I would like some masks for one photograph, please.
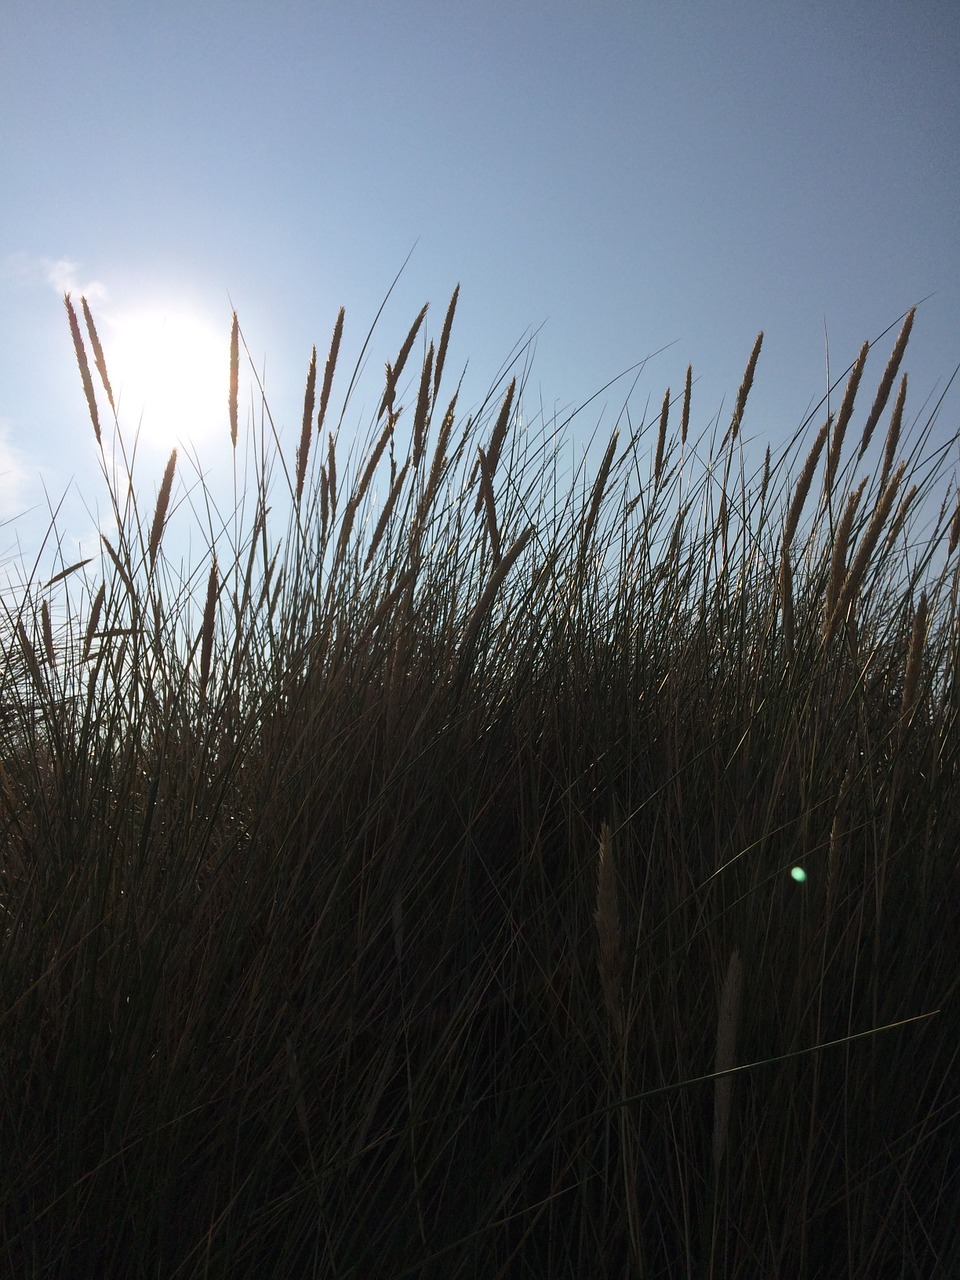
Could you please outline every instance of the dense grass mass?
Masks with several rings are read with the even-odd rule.
[[[562,475],[568,437],[556,424],[520,425],[521,386],[506,373],[466,421],[446,371],[456,292],[434,347],[421,312],[392,364],[365,448],[346,457],[340,440],[356,372],[331,423],[343,312],[322,370],[311,360],[298,449],[282,450],[261,393],[242,431],[242,339],[234,316],[229,392],[235,508],[223,515],[201,481],[184,485],[175,454],[161,480],[133,476],[90,309],[66,308],[113,512],[98,560],[57,564],[6,604],[1,692],[0,1253],[4,1276],[27,1278],[372,1277],[929,1277],[956,1274],[960,1124],[960,854],[960,505],[930,418],[904,430],[908,313],[872,400],[860,388],[867,347],[790,447],[753,474],[740,431],[761,345],[758,338],[728,428],[690,439],[692,381],[637,426],[627,406],[594,474]],[[179,571],[165,548],[189,518],[184,489],[205,533],[207,559]]]

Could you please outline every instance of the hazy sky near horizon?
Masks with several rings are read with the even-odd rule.
[[[5,177],[0,228],[0,521],[0,557],[19,539],[25,555],[63,492],[66,540],[86,541],[105,496],[61,298],[65,289],[88,295],[121,396],[121,424],[142,427],[141,483],[156,488],[170,447],[187,444],[211,465],[227,440],[226,386],[230,315],[234,307],[292,457],[311,344],[323,360],[339,306],[347,308],[340,395],[382,299],[409,252],[414,250],[379,324],[344,431],[366,432],[383,372],[425,300],[436,339],[453,286],[462,286],[446,378],[450,390],[467,364],[460,408],[476,408],[515,346],[537,331],[523,415],[564,418],[624,370],[651,356],[631,397],[636,418],[656,415],[666,386],[681,391],[688,362],[696,375],[691,434],[727,417],[757,331],[766,337],[743,434],[760,445],[783,445],[826,392],[825,343],[833,379],[914,303],[922,302],[906,362],[910,375],[907,422],[939,395],[960,359],[960,9],[954,0],[679,3],[370,2],[255,3],[6,0],[0,49],[0,159]],[[632,380],[605,390],[573,421],[574,441],[607,440]],[[946,441],[960,426],[960,396],[953,384],[936,431]],[[897,329],[879,341],[864,381],[871,398]],[[144,346],[161,352],[160,369],[146,367]]]

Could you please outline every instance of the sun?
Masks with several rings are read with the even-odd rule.
[[[103,336],[104,352],[121,428],[138,430],[142,440],[164,449],[193,444],[219,431],[227,432],[227,402],[229,367],[229,330],[221,330],[192,309],[169,307],[145,307],[120,313],[110,318]]]

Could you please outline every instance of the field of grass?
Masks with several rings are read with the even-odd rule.
[[[472,418],[463,416],[446,363],[456,292],[433,344],[422,312],[386,373],[383,399],[363,448],[344,450],[353,382],[337,369],[343,312],[324,363],[310,362],[299,447],[283,450],[265,403],[240,403],[242,339],[234,316],[229,389],[235,504],[226,514],[173,457],[163,478],[134,476],[92,316],[67,298],[68,318],[112,510],[98,557],[31,581],[0,617],[0,1274],[18,1279],[526,1277],[921,1278],[956,1275],[960,1190],[960,504],[949,466],[958,440],[933,447],[936,410],[908,427],[901,367],[914,313],[877,358],[875,397],[860,388],[867,346],[790,446],[753,472],[742,439],[759,338],[730,417],[694,439],[691,379],[639,424],[626,408],[594,474],[562,474],[570,440],[558,424],[520,425],[521,386],[504,375]],[[193,506],[209,553],[184,570],[165,549]]]

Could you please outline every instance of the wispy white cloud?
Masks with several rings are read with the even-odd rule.
[[[59,294],[68,292],[83,295],[91,302],[105,300],[108,293],[106,285],[100,280],[82,275],[78,263],[67,257],[56,258],[32,255],[25,252],[18,252],[5,257],[2,272],[4,277],[28,285],[48,286]]]

